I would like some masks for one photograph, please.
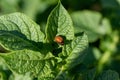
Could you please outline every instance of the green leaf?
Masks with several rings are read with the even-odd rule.
[[[102,19],[102,15],[100,13],[92,11],[77,11],[79,12],[75,12],[71,14],[72,19],[75,27],[74,30],[75,28],[75,33],[79,33],[80,32],[85,31],[88,36],[89,42],[93,42],[97,40],[100,36],[107,34],[110,34],[111,32],[111,26],[108,20],[109,19],[103,18]]]
[[[50,14],[47,21],[46,34],[47,41],[52,42],[53,42],[54,38],[56,35],[60,35],[64,36],[69,40],[73,39],[74,38],[74,34],[73,25],[72,21],[68,13],[62,5],[63,4],[59,3],[58,4]]]
[[[0,17],[0,30],[9,31],[17,31],[26,36],[27,39],[33,41],[38,42],[42,42],[44,39],[44,35],[40,30],[40,26],[38,25],[33,21],[25,15],[21,13],[12,13],[14,14],[5,15]]]
[[[97,80],[119,80],[119,74],[117,72],[110,70],[106,70],[108,71],[105,71],[101,74],[100,75]]]
[[[90,46],[88,47],[90,48],[86,49],[86,56],[83,62],[84,62],[85,65],[90,66],[94,64],[95,62],[96,64],[96,60],[99,60],[102,54],[100,53],[102,52],[98,51],[100,50],[94,47]]]
[[[83,76],[83,80],[95,80],[96,70],[95,68],[88,70]]]
[[[9,50],[15,50],[28,49],[35,50],[39,50],[39,48],[35,45],[36,44],[31,41],[27,39],[26,38],[24,35],[16,31],[1,31],[0,29],[0,43],[3,45],[4,49]]]
[[[10,74],[9,80],[33,80],[33,77],[29,74],[31,73],[19,74],[15,73],[11,75]]]
[[[75,72],[71,73],[76,76],[73,77],[75,78],[71,80],[97,80],[95,79],[96,73],[96,69],[94,68],[88,70],[87,68],[85,71],[83,71],[76,74]],[[79,72],[79,67],[78,70]],[[82,70],[82,69],[81,68],[81,70]]]
[[[28,72],[30,72],[32,76],[38,77],[38,75],[41,79],[41,77],[43,78],[50,77],[54,77],[53,73],[54,73],[53,71],[55,67],[55,60],[56,60],[52,54],[51,53],[47,53],[45,56],[45,54],[41,54],[41,53],[36,51],[35,53],[35,51],[27,50],[17,50],[19,51],[14,51],[10,53],[6,54],[0,54],[0,55],[5,61],[9,67],[12,71],[17,73],[20,74],[24,74]]]
[[[63,49],[62,54],[60,54],[61,57],[61,55],[65,57],[66,57],[65,62],[66,60],[66,64],[64,65],[64,69],[67,69],[68,70],[81,63],[86,55],[84,51],[85,51],[85,50],[88,46],[88,39],[86,34],[84,33],[80,33],[82,34],[78,34],[80,35],[73,39],[73,41],[71,43],[64,45]]]
[[[69,73],[67,71],[63,71],[61,70],[57,75],[55,79],[53,80],[72,80],[72,78],[67,75]]]

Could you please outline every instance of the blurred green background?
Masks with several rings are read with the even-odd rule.
[[[89,40],[89,47],[87,51],[88,55],[87,53],[86,59],[85,59],[83,64],[87,66],[89,68],[97,68],[98,70],[99,71],[106,70],[110,69],[115,71],[119,73],[120,74],[120,31],[120,0],[61,0],[61,1],[63,5],[67,10],[71,16],[72,19],[74,24],[74,29],[76,34],[82,31],[85,31],[88,36]],[[15,12],[21,12],[27,15],[31,18],[37,23],[40,24],[41,28],[42,31],[44,32],[45,27],[48,15],[49,15],[51,11],[56,5],[58,1],[59,0],[0,0],[0,15],[2,15]],[[0,63],[1,65],[0,69],[1,71],[1,75],[6,72],[6,68],[4,67],[2,63]],[[9,74],[9,70],[7,73]],[[2,71],[3,69],[4,71],[4,72]]]

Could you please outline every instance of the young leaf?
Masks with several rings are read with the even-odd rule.
[[[79,37],[74,38],[72,42],[64,46],[62,54],[59,55],[61,55],[68,58],[65,59],[66,63],[64,66],[64,69],[68,69],[68,70],[81,63],[85,56],[86,55],[85,52],[84,52],[88,45],[88,39],[86,34],[84,33],[83,33],[78,36]]]
[[[17,73],[20,74],[24,74],[28,72],[29,72],[33,75],[31,76],[39,77],[37,76],[42,77],[44,78],[45,77],[52,77],[50,76],[51,74],[53,78],[53,71],[52,71],[54,68],[55,64],[55,60],[56,60],[51,53],[45,54],[47,55],[42,54],[39,52],[37,52],[29,50],[17,50],[19,51],[15,51],[7,54],[0,54],[0,55],[5,61],[9,67],[12,71]]]
[[[50,14],[47,21],[46,34],[47,41],[52,42],[53,41],[55,36],[57,35],[61,35],[64,36],[69,40],[73,39],[74,35],[74,33],[73,24],[71,19],[68,13],[62,5],[63,4],[59,3],[58,4]]]
[[[21,33],[26,36],[28,40],[31,40],[37,42],[42,42],[44,39],[44,35],[40,30],[40,26],[38,25],[33,21],[25,15],[21,13],[12,13],[14,14],[5,15],[0,17],[0,30],[9,31],[17,31]]]
[[[99,76],[97,80],[119,80],[119,74],[117,72],[110,70],[106,70],[108,71],[105,71]]]

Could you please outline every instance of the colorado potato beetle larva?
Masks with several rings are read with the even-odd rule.
[[[54,41],[58,43],[59,44],[63,45],[64,44],[64,40],[63,40],[62,36],[56,36],[54,39]]]

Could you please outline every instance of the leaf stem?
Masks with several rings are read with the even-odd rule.
[[[64,80],[66,74],[63,68],[63,66],[60,71],[54,80]]]

